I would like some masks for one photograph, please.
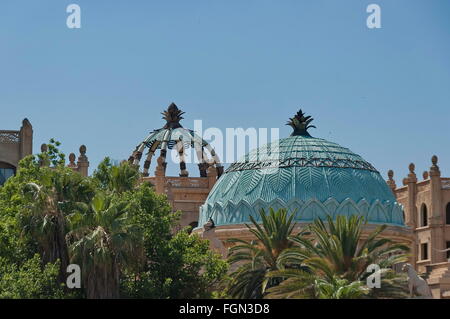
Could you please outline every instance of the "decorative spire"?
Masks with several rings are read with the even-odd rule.
[[[76,167],[75,161],[76,159],[76,155],[74,153],[70,153],[69,156],[69,162],[68,167]]]
[[[306,131],[310,128],[317,128],[313,125],[309,125],[313,120],[314,119],[310,116],[305,116],[305,112],[304,114],[301,109],[300,109],[295,116],[288,121],[286,125],[287,125],[291,126],[294,130],[291,134],[291,136],[312,136]]]
[[[395,195],[395,189],[397,188],[396,185],[394,178],[393,180],[394,174],[393,170],[389,170],[388,173],[388,179],[387,183],[390,188]]]
[[[417,178],[415,172],[415,165],[414,163],[410,163],[408,167],[409,171],[409,173],[407,177],[403,180],[403,184],[406,185],[409,183],[417,183]]]
[[[430,175],[433,176],[440,176],[440,170],[438,164],[437,166],[438,161],[438,157],[435,155],[433,155],[431,159],[432,163],[432,166],[430,168]]]
[[[179,110],[175,103],[171,103],[166,111],[162,112],[163,117],[167,122],[165,126],[163,127],[166,129],[172,129],[182,127],[180,123],[179,123],[181,119],[183,119],[182,115],[186,112]]]

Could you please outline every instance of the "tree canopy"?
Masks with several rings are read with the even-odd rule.
[[[180,213],[172,212],[165,195],[156,194],[152,185],[141,181],[139,173],[135,167],[126,162],[114,166],[108,157],[99,166],[91,177],[84,177],[64,165],[64,155],[58,150],[59,142],[51,140],[45,152],[24,158],[20,163],[16,175],[10,178],[0,189],[0,297],[6,298],[191,298],[211,296],[213,286],[223,277],[227,270],[227,263],[209,249],[209,243],[196,235],[189,235],[186,229],[175,232]],[[80,265],[82,282],[81,289],[70,289],[66,287],[67,267],[70,263]]]

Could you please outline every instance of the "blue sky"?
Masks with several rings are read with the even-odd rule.
[[[280,136],[290,135],[290,128],[283,124],[301,107],[315,118],[316,128],[311,135],[328,139],[349,148],[370,162],[385,176],[388,169],[394,169],[398,186],[406,174],[409,162],[415,162],[418,176],[429,167],[431,155],[438,154],[443,175],[450,176],[450,0],[408,0],[384,1],[344,0],[287,1],[245,0],[213,1],[209,0],[171,1],[42,0],[38,1],[3,0],[0,5],[0,129],[17,129],[25,116],[34,125],[34,150],[53,136],[62,142],[64,153],[77,152],[79,144],[86,144],[91,165],[95,166],[105,156],[124,160],[148,132],[163,125],[160,113],[172,100],[186,112],[184,126],[192,128],[194,119],[203,119],[203,127],[280,127]],[[381,6],[382,29],[366,28],[366,8],[371,2]],[[76,2],[81,8],[82,29],[66,28],[66,6]]]

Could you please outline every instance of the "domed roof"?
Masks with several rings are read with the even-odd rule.
[[[360,156],[337,144],[320,138],[311,137],[307,131],[311,118],[305,117],[301,111],[288,123],[295,128],[291,136],[253,150],[228,168],[212,189],[205,203],[201,208],[199,225],[203,225],[210,217],[216,225],[241,224],[249,221],[249,214],[257,218],[260,208],[267,210],[271,207],[275,209],[285,207],[292,212],[297,211],[297,221],[310,221],[314,219],[337,214],[350,215],[355,214],[364,215],[369,223],[384,223],[404,226],[402,208],[397,202],[392,192],[377,170]]]
[[[134,151],[127,161],[139,167],[141,158],[145,150],[148,149],[143,169],[143,177],[149,176],[149,170],[152,158],[155,154],[156,150],[161,150],[159,159],[165,170],[166,162],[167,150],[177,149],[180,160],[180,176],[185,177],[189,175],[186,166],[184,154],[184,150],[190,147],[194,148],[199,162],[200,176],[207,177],[207,168],[210,166],[215,166],[219,177],[223,172],[223,168],[217,155],[212,146],[205,141],[192,130],[184,128],[179,122],[183,119],[182,115],[186,112],[181,111],[175,103],[171,103],[165,111],[161,113],[166,123],[163,127],[152,131],[144,140],[137,145]],[[208,154],[204,151],[209,151],[210,157],[208,159]]]

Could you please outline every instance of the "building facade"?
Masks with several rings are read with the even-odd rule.
[[[420,181],[416,176],[414,163],[409,164],[409,175],[403,179],[402,187],[397,187],[393,178],[394,172],[388,171],[389,178],[387,182],[404,209],[405,223],[411,228],[414,234],[414,243],[411,248],[414,268],[426,278],[432,291],[434,298],[450,298],[450,182],[450,178],[441,177],[437,156],[432,156],[430,170],[423,172]]]
[[[339,145],[322,139],[312,137],[307,131],[311,119],[300,112],[290,121],[294,131],[291,136],[278,141],[276,152],[267,152],[268,146],[252,151],[241,160],[234,163],[225,171],[214,149],[193,131],[182,127],[180,121],[184,113],[173,103],[162,114],[166,124],[161,128],[153,131],[137,145],[128,160],[141,169],[142,179],[153,184],[157,193],[165,194],[174,211],[182,211],[180,227],[191,226],[202,237],[210,240],[211,247],[225,256],[228,248],[226,240],[230,238],[249,239],[253,237],[245,225],[259,209],[278,208],[284,207],[301,213],[297,219],[299,230],[315,218],[339,214],[349,215],[356,214],[364,215],[369,222],[366,228],[367,234],[380,224],[389,225],[383,235],[399,242],[407,243],[411,248],[411,264],[427,281],[435,298],[450,298],[450,178],[441,177],[437,156],[432,156],[430,169],[422,174],[421,180],[416,176],[414,163],[409,165],[409,174],[402,182],[402,186],[397,186],[392,170],[388,172],[388,181],[384,181],[374,167],[358,155]],[[0,130],[0,186],[9,177],[15,174],[20,159],[32,153],[33,129],[29,121],[25,118],[19,130]],[[86,153],[86,146],[81,145],[78,157],[73,153],[69,154],[67,166],[88,177],[89,162]],[[199,177],[190,177],[186,167],[184,152],[190,147],[195,149],[198,162]],[[171,150],[178,152],[180,176],[166,176],[167,154]],[[151,163],[159,151],[152,175]],[[46,151],[47,145],[43,144],[40,151]],[[141,161],[145,153],[142,168]]]
[[[0,185],[2,185],[6,180],[8,178],[15,174],[19,161],[26,156],[32,154],[33,134],[33,129],[31,124],[28,119],[23,119],[21,128],[18,130],[0,130]]]
[[[19,165],[19,161],[28,155],[33,154],[33,129],[29,120],[25,118],[22,122],[22,127],[18,130],[0,130],[0,187],[10,177],[14,175]],[[88,176],[89,162],[86,153],[86,145],[81,145],[79,149],[80,154],[77,159],[74,153],[69,153],[69,162],[67,166],[78,172],[84,176]],[[47,144],[41,144],[41,153],[47,150]]]

